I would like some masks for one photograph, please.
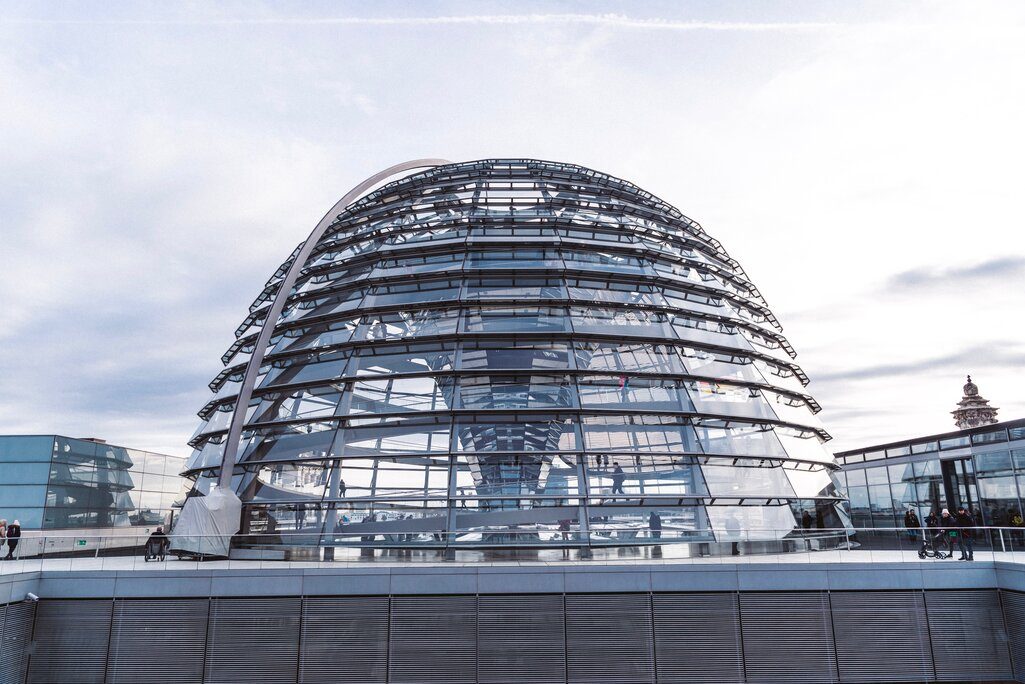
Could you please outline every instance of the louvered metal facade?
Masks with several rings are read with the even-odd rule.
[[[12,604],[5,609],[2,684],[22,684],[23,655],[30,652],[27,682],[56,684],[144,682],[288,682],[293,684],[461,682],[487,684],[614,682],[621,684],[762,683],[1025,681],[1022,653],[1025,646],[1025,593],[1001,590],[648,593],[173,599],[41,600],[31,629],[33,603]]]
[[[22,684],[25,680],[28,661],[28,645],[31,640],[36,604],[29,602],[0,605],[0,684]]]

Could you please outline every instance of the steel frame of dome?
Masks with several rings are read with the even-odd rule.
[[[831,473],[837,467],[822,443],[830,438],[816,418],[819,406],[804,390],[807,380],[763,297],[718,241],[670,205],[625,181],[574,165],[534,160],[484,160],[456,164],[430,158],[397,165],[369,178],[344,196],[269,279],[222,359],[227,367],[210,383],[215,396],[202,410],[187,471],[201,494],[217,479],[237,492],[245,503],[242,531],[282,542],[329,546],[553,547],[783,539],[813,527],[827,531],[848,526]],[[373,190],[384,179],[426,167]]]

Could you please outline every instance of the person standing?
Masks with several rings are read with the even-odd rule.
[[[959,550],[961,553],[960,560],[974,561],[973,549],[975,520],[963,505],[957,509],[956,522],[958,529],[957,541]]]
[[[953,550],[955,541],[959,538],[957,523],[956,518],[950,514],[949,509],[943,509],[941,513],[939,524],[942,537],[945,541],[949,558],[953,558]]]
[[[8,525],[6,529],[6,537],[8,548],[8,552],[4,560],[12,560],[21,535],[21,530],[20,521],[15,520],[12,524]]]
[[[612,494],[624,494],[623,486],[625,479],[625,474],[622,468],[618,462],[614,462],[613,465],[614,466],[612,476]]]
[[[912,543],[917,543],[918,533],[921,523],[914,509],[909,507],[904,516],[904,523],[905,527],[908,532],[909,538]]]
[[[813,520],[811,514],[806,508],[802,513],[801,520],[801,525],[804,530],[810,530],[812,526]]]
[[[2,553],[3,548],[6,543],[6,537],[7,519],[0,519],[0,553]]]
[[[650,534],[653,539],[660,539],[662,532],[662,521],[660,516],[654,511],[652,511],[649,516],[649,522],[648,520]]]

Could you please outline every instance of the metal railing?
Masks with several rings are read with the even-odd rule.
[[[891,528],[733,529],[675,529],[668,524],[659,529],[636,524],[592,523],[586,532],[557,525],[533,525],[530,529],[479,528],[451,533],[392,530],[382,532],[369,525],[363,531],[329,534],[289,530],[271,533],[175,538],[155,559],[147,556],[146,537],[135,534],[74,535],[63,532],[49,535],[27,530],[13,551],[6,545],[0,549],[0,557],[10,555],[8,562],[0,562],[0,574],[47,570],[140,569],[173,563],[177,569],[203,566],[185,561],[211,561],[226,566],[251,567],[254,563],[393,562],[481,561],[640,560],[659,560],[688,563],[777,562],[785,563],[946,561],[969,551],[974,559],[1025,563],[1025,527],[956,528],[952,530]]]

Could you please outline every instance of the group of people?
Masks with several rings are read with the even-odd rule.
[[[13,560],[15,552],[21,537],[21,525],[17,519],[9,525],[7,519],[0,519],[0,554],[6,544],[7,549],[7,554],[3,556],[3,560]]]
[[[975,515],[963,505],[959,507],[953,516],[948,509],[944,508],[938,517],[933,509],[926,518],[924,527],[913,509],[909,508],[905,514],[904,524],[912,541],[917,542],[919,532],[923,532],[923,547],[929,540],[925,535],[930,534],[933,540],[947,546],[950,552],[949,558],[953,558],[953,551],[955,544],[961,555],[958,560],[974,561],[974,543],[978,525]]]

